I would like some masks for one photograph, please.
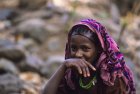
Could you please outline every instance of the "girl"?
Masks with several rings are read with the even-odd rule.
[[[56,73],[51,77],[44,89],[43,94],[136,94],[133,80],[131,71],[130,70],[126,65],[123,56],[114,40],[108,35],[107,31],[104,26],[103,26],[98,22],[94,20],[90,19],[86,19],[81,21],[72,27],[68,35],[68,41],[66,45],[65,61],[64,62],[60,67]]]

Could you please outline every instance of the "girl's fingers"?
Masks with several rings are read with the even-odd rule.
[[[77,70],[79,74],[81,74],[85,77],[91,76],[90,75],[89,67],[94,71],[96,71],[96,69],[89,63],[85,60],[83,59],[68,59],[66,65],[67,68],[72,68],[72,67],[77,69],[75,70]]]
[[[90,68],[94,71],[96,71],[95,67],[90,64],[88,64]]]
[[[84,77],[88,77],[90,74],[88,66],[85,62],[81,60],[81,61],[80,65],[83,72],[83,75]]]
[[[96,71],[95,67],[86,61],[84,62],[94,71]]]
[[[83,72],[83,76],[86,77],[87,77],[86,68],[82,68]]]
[[[86,69],[87,73],[87,75],[89,78],[90,74],[88,66]]]
[[[83,73],[80,67],[78,65],[76,66],[79,73],[80,74],[82,74]]]

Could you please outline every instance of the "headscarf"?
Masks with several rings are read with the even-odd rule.
[[[96,33],[98,37],[101,44],[103,50],[100,56],[96,65],[96,68],[100,70],[100,76],[103,81],[103,83],[109,86],[113,86],[115,81],[116,77],[122,77],[126,84],[128,89],[128,94],[135,94],[135,90],[133,78],[132,73],[128,67],[125,63],[123,55],[120,51],[119,48],[116,43],[112,38],[107,32],[108,32],[106,28],[100,23],[95,20],[91,19],[84,19],[86,20],[81,20],[79,23],[75,24],[72,28],[77,25],[83,25],[87,26],[90,30]],[[66,49],[65,56],[66,59],[69,58],[70,52],[70,46],[69,44],[71,36],[73,31],[70,30],[69,34],[68,35],[68,41],[66,45]]]

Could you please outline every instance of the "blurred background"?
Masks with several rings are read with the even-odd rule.
[[[39,94],[39,93],[51,75],[53,74],[64,59],[64,53],[67,34],[71,26],[76,22],[82,19],[86,18],[90,18],[95,19],[99,21],[104,25],[105,25],[109,32],[113,37],[118,44],[125,57],[127,64],[133,71],[137,89],[137,94],[140,94],[140,33],[140,0],[0,0],[0,94]]]

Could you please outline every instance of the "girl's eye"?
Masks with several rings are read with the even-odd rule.
[[[90,48],[83,46],[82,49],[84,51],[89,51]]]
[[[74,51],[76,51],[77,48],[75,46],[71,46],[71,50]]]

